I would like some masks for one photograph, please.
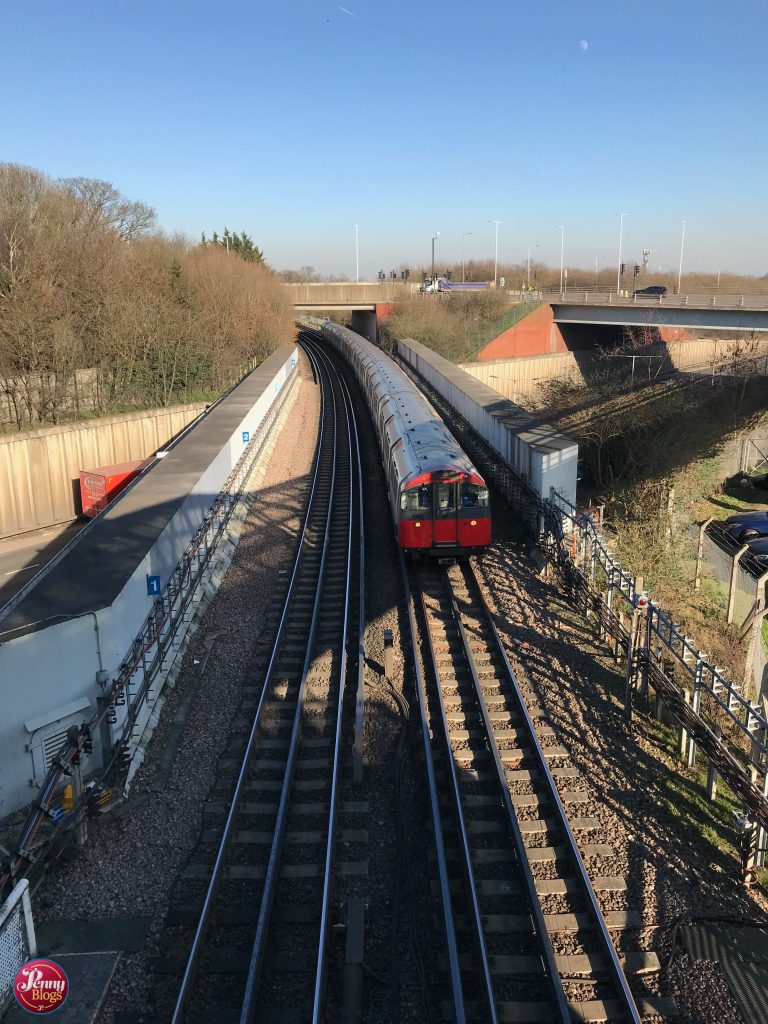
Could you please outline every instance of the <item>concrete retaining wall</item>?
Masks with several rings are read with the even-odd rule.
[[[576,442],[558,432],[551,426],[521,407],[502,398],[500,394],[447,360],[411,339],[397,341],[397,353],[400,359],[417,371],[493,448],[519,476],[525,479],[540,497],[548,500],[552,487],[571,503],[575,505],[578,449]]]
[[[511,400],[522,402],[539,397],[540,388],[553,380],[569,380],[578,384],[586,383],[584,374],[602,364],[598,357],[586,352],[556,352],[543,355],[531,355],[463,363],[459,367]],[[676,369],[682,372],[703,374],[737,372],[768,376],[768,339],[741,341],[714,339],[692,339],[675,341],[643,347],[642,354],[654,357],[652,363],[654,372],[660,368]],[[636,371],[638,375],[647,375],[647,360],[643,358],[638,361]]]
[[[75,519],[81,512],[79,496],[79,470],[148,458],[160,449],[205,410],[206,403],[191,403],[184,405],[108,417],[0,436],[0,537],[7,537]]]
[[[254,433],[287,383],[297,376],[298,348],[279,349],[260,369],[270,368],[265,388],[244,417],[237,424],[226,444],[215,454],[188,495],[108,607],[98,607],[65,621],[33,624],[29,632],[0,634],[0,818],[31,801],[46,772],[46,754],[63,741],[67,728],[91,718],[103,690],[99,682],[114,679],[137,634],[154,605],[154,598],[148,594],[147,576],[159,574],[163,587],[243,452],[243,431]],[[119,718],[112,736],[107,729],[103,738],[110,747],[121,724]],[[100,762],[97,736],[92,763]],[[176,457],[183,453],[184,440],[173,450]],[[119,515],[121,495],[111,508]]]

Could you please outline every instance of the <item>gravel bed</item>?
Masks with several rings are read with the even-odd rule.
[[[140,953],[121,956],[106,1004],[99,1018],[100,1024],[112,1024],[115,1012],[127,1008],[141,1012],[146,994],[149,958],[159,952],[156,944],[174,882],[197,842],[203,819],[203,806],[216,779],[219,755],[228,745],[232,720],[237,711],[253,648],[262,633],[265,608],[280,569],[290,562],[305,504],[314,448],[319,406],[317,390],[304,370],[296,400],[273,451],[232,562],[187,651],[175,688],[170,692],[145,761],[134,780],[131,795],[120,816],[91,821],[89,840],[73,862],[53,869],[35,897],[35,913],[39,919],[104,918],[144,915],[153,919],[149,940]],[[201,685],[187,713],[187,724],[166,785],[158,793],[153,790],[154,778],[174,715],[196,673],[206,634],[219,633]]]

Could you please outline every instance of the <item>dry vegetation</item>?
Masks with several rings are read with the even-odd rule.
[[[0,402],[4,418],[17,426],[57,421],[66,416],[110,413],[124,408],[163,405],[222,392],[247,368],[293,336],[292,309],[279,281],[269,270],[217,247],[192,246],[182,238],[166,236],[156,230],[154,212],[146,204],[125,199],[109,183],[80,178],[54,182],[35,169],[0,163]]]
[[[479,338],[488,330],[491,337],[505,326],[502,322],[507,306],[505,295],[489,290],[475,293],[454,293],[442,297],[417,295],[399,304],[382,324],[382,333],[388,341],[409,337],[417,340],[446,358],[457,362],[472,358],[479,346]]]
[[[710,516],[724,517],[730,511],[723,492],[723,455],[735,436],[764,419],[768,402],[764,377],[719,377],[714,384],[706,378],[679,378],[632,387],[626,373],[606,372],[581,385],[554,383],[547,390],[542,410],[548,419],[579,442],[580,454],[591,471],[595,504],[605,504],[606,521],[615,532],[611,540],[621,562],[643,577],[663,606],[675,608],[686,628],[737,678],[743,669],[743,650],[734,627],[725,626],[720,609],[704,588],[694,594],[692,589],[694,540],[690,525]]]

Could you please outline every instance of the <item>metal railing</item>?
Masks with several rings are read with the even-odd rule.
[[[9,896],[0,908],[0,1014],[11,999],[14,981],[19,970],[25,962],[36,957],[37,951],[28,880],[23,879],[18,882]]]
[[[565,302],[573,304],[626,305],[672,307],[688,306],[698,308],[739,309],[768,309],[768,295],[720,294],[693,294],[635,295],[631,288],[617,292],[596,290],[592,291],[575,287],[571,289],[557,290],[549,290],[533,293],[540,301],[553,302]]]

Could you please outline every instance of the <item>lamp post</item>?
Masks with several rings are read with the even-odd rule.
[[[564,265],[564,233],[565,229],[563,225],[558,225],[561,232],[561,243],[560,266],[560,293],[563,294]]]
[[[617,294],[620,290],[621,284],[620,280],[621,276],[622,247],[623,227],[623,220],[627,214],[621,212],[620,217],[619,250],[618,256],[617,279]]]
[[[441,232],[436,232],[432,238],[432,247],[431,280],[433,290],[434,290],[435,278],[435,241],[439,236]]]
[[[678,282],[677,294],[680,295],[681,291],[681,283],[683,260],[686,220],[681,219],[682,228],[679,265]]]
[[[465,281],[465,241],[464,241],[466,237],[474,233],[470,231],[462,234],[462,283],[466,282]]]
[[[358,232],[358,228],[359,226],[356,222],[353,226],[355,230],[355,252],[356,274],[356,283],[359,283],[359,255]]]
[[[497,282],[498,251],[498,228],[503,222],[496,220],[488,221],[495,225],[495,249],[494,272],[494,288],[496,288]]]
[[[538,243],[533,246],[528,245],[527,256],[527,287],[530,292],[530,278],[531,260],[531,256],[532,248],[536,248],[540,247]]]
[[[598,273],[598,263],[600,259],[604,260],[607,258],[605,257],[600,258],[596,257],[595,260],[595,291],[597,291],[598,283],[597,279]]]

